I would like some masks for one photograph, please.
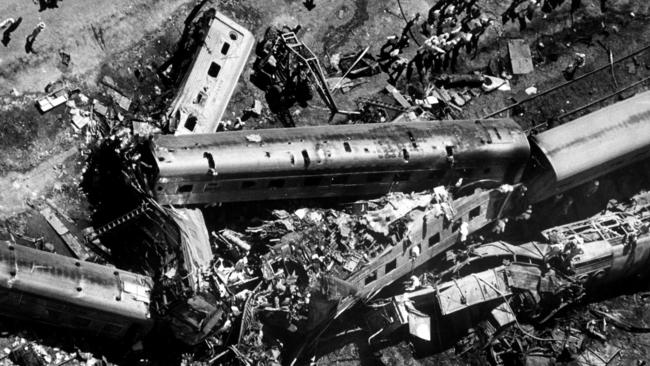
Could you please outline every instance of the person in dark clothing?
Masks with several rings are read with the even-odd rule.
[[[33,44],[37,37],[42,31],[45,27],[45,23],[41,22],[37,24],[37,25],[32,32],[26,39],[25,49],[26,53],[36,53],[33,48]]]
[[[419,19],[421,14],[417,13],[416,14],[414,17],[414,18],[407,22],[406,26],[403,29],[402,33],[402,37],[408,36],[411,30],[411,29]]]
[[[40,7],[39,12],[41,12],[49,8],[58,8],[58,1],[60,0],[39,0],[39,5]]]
[[[5,29],[3,33],[2,44],[7,47],[11,39],[11,33],[15,31],[21,23],[22,21],[22,17],[20,17],[14,21]]]
[[[574,21],[574,14],[581,6],[581,0],[572,0],[571,3],[570,13],[571,17],[572,25]]]
[[[411,79],[414,66],[418,73],[420,82],[424,81],[423,80],[423,73],[425,69],[425,60],[428,53],[425,49],[421,48],[417,52],[416,54],[411,60],[408,64],[406,74],[406,79],[408,83]]]

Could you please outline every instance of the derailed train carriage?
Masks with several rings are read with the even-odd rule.
[[[134,338],[144,335],[150,331],[153,326],[153,321],[150,315],[150,294],[153,285],[150,277],[50,253],[3,241],[0,245],[0,313],[12,317],[19,317],[60,327],[72,328],[91,335],[117,339]]]
[[[352,196],[377,196],[393,191],[418,191],[459,181],[496,184],[524,182],[529,188],[529,200],[534,203],[589,181],[601,175],[650,156],[650,92],[646,92],[527,139],[525,132],[512,119],[437,121],[419,121],[400,123],[302,127],[290,129],[271,129],[177,136],[156,136],[147,150],[147,163],[153,167],[146,178],[152,194],[160,204],[179,205],[245,201]]]
[[[620,168],[650,157],[650,92],[644,92],[623,101],[611,105],[567,123],[531,137],[530,142],[532,155],[524,176],[524,183],[529,187],[529,200],[534,203],[563,192]]]
[[[510,119],[495,120],[421,121],[401,123],[324,126],[228,132],[206,135],[172,136],[159,136],[153,139],[151,146],[151,162],[155,169],[149,180],[152,191],[159,203],[175,205],[317,197],[362,196],[377,196],[393,191],[419,191],[443,184],[454,183],[461,177],[467,181],[518,182],[529,156],[529,147],[526,136],[518,125]]]
[[[205,35],[196,52],[189,70],[182,80],[178,93],[172,102],[168,114],[170,129],[174,130],[176,135],[199,133],[216,133],[221,118],[234,91],[240,76],[243,71],[255,41],[252,33],[223,14],[212,9],[207,12],[208,23],[205,31]]]

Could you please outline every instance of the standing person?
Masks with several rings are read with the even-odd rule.
[[[39,22],[32,32],[26,39],[25,49],[26,53],[36,53],[33,49],[33,44],[36,39],[36,38],[42,31],[46,26],[44,22]]]
[[[472,52],[472,60],[477,56],[479,42],[481,37],[487,29],[487,28],[494,22],[486,17],[482,17],[478,22],[474,24],[470,31],[471,35],[471,38],[467,46],[467,50],[468,54]]]
[[[428,69],[430,68],[434,73],[439,73],[442,65],[442,57],[445,52],[441,47],[441,42],[439,37],[434,35],[426,40],[425,41],[422,47],[427,51],[427,55],[426,59],[429,64],[424,66]]]
[[[406,67],[408,63],[408,60],[402,57],[397,56],[395,62],[392,63],[391,68],[389,71],[389,80],[388,82],[393,85],[394,85],[398,82],[397,81]]]
[[[402,38],[408,37],[408,36],[411,32],[411,30],[412,28],[419,19],[421,14],[417,13],[416,14],[414,17],[414,18],[407,22],[407,23],[403,29],[402,34]]]
[[[428,14],[427,21],[423,23],[422,28],[422,32],[425,36],[430,37],[431,35],[431,29],[435,29],[435,28],[440,21],[440,13],[441,15],[440,9],[435,9],[432,7],[429,12]]]
[[[16,20],[13,18],[9,18],[3,21],[0,26],[0,29],[5,28],[3,32],[2,45],[7,46],[11,39],[11,33],[16,30],[22,21],[22,17],[20,17]]]
[[[572,0],[571,3],[570,14],[571,16],[572,26],[574,22],[574,14],[581,6],[581,0]]]
[[[414,65],[418,73],[420,82],[424,81],[423,80],[423,72],[425,68],[425,56],[428,52],[424,48],[420,47],[417,51],[415,56],[411,60],[408,64],[406,75],[407,82],[410,82]]]

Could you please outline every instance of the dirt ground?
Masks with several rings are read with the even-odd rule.
[[[105,1],[63,0],[57,8],[40,12],[37,4],[27,0],[3,0],[0,4],[0,16],[24,18],[7,47],[0,45],[0,220],[6,221],[0,237],[11,231],[35,237],[44,236],[53,241],[58,239],[28,203],[50,198],[73,218],[70,229],[77,232],[88,225],[89,210],[77,188],[83,160],[78,151],[85,137],[72,129],[65,106],[41,115],[34,106],[35,100],[43,96],[46,84],[61,81],[80,88],[85,95],[102,100],[107,94],[98,81],[105,75],[111,76],[125,93],[134,99],[134,115],[157,117],[174,91],[173,86],[165,85],[156,75],[155,68],[170,57],[182,32],[185,18],[197,0],[119,0]],[[540,13],[524,32],[520,32],[516,24],[496,25],[487,32],[476,59],[461,58],[459,73],[488,70],[500,58],[507,58],[507,39],[524,37],[533,52],[535,72],[511,79],[512,92],[495,92],[474,98],[458,114],[457,118],[480,118],[520,99],[524,90],[532,85],[542,91],[564,82],[562,72],[577,52],[586,54],[586,65],[577,75],[608,64],[608,54],[598,41],[611,49],[615,59],[645,46],[650,36],[650,3],[645,0],[611,0],[607,14],[601,14],[597,0],[583,0],[584,6],[571,22],[567,5],[543,18]],[[400,33],[405,23],[397,0],[316,0],[316,8],[309,12],[299,0],[212,0],[207,2],[249,29],[260,39],[268,25],[303,25],[299,36],[319,57],[326,70],[331,71],[329,60],[334,54],[360,51],[368,45],[372,54],[377,54],[387,36]],[[570,87],[547,95],[508,112],[526,127],[534,126],[614,91],[613,79],[608,69]],[[451,352],[415,360],[406,342],[384,349],[381,355],[372,354],[364,344],[365,333],[361,328],[337,349],[322,353],[318,364],[354,365],[379,363],[412,365],[465,364],[467,359],[457,358]],[[248,81],[253,60],[252,56],[224,118],[232,118],[236,112],[251,105],[254,99],[264,100],[263,94]],[[650,56],[650,52],[616,66],[614,72],[618,83],[624,86],[650,75]],[[335,93],[335,99],[342,109],[356,109],[355,98],[377,94],[386,86],[387,75],[381,74],[366,80],[365,84],[346,93]],[[314,100],[309,108],[293,110],[297,125],[326,124],[329,113],[319,100]],[[647,318],[647,304],[632,295],[622,295],[604,303],[609,306],[624,306],[633,302],[636,310]],[[627,335],[630,353],[639,359],[647,359],[646,336]],[[433,1],[401,0],[406,17],[427,12]],[[509,2],[504,0],[478,0],[488,16],[498,19]],[[35,54],[25,54],[25,38],[41,20],[47,25],[35,43]],[[280,127],[262,119],[248,128]],[[72,62],[66,67],[62,64],[60,51],[69,54]],[[405,56],[413,55],[417,47],[412,43]],[[418,43],[424,39],[415,28]]]

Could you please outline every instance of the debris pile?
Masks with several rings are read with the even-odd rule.
[[[193,345],[206,344],[210,350],[208,357],[237,357],[248,362],[278,362],[288,340],[299,335],[305,336],[325,323],[338,311],[337,305],[345,298],[355,298],[359,284],[345,281],[351,276],[367,266],[407,236],[409,216],[414,209],[431,206],[440,208],[439,215],[452,215],[451,208],[446,202],[448,197],[443,189],[439,188],[432,193],[407,194],[395,193],[378,200],[357,202],[347,211],[328,209],[298,209],[292,212],[277,209],[272,212],[273,218],[239,233],[226,228],[210,234],[213,258],[209,260],[198,252],[208,253],[206,246],[207,234],[199,216],[183,224],[175,218],[181,229],[181,245],[183,254],[192,247],[193,253],[187,253],[178,261],[179,265],[163,275],[156,298],[158,312],[168,320],[177,337],[184,342]],[[187,216],[190,212],[183,210],[177,215]],[[354,212],[362,207],[362,212]]]
[[[417,279],[418,288],[409,288],[410,292],[393,297],[387,308],[394,322],[382,330],[382,337],[391,334],[400,324],[408,325],[411,335],[419,339],[428,341],[439,351],[456,344],[458,352],[489,350],[490,363],[497,365],[507,363],[512,357],[524,359],[532,354],[545,359],[558,358],[567,353],[581,364],[588,364],[594,357],[605,364],[620,350],[608,343],[606,321],[616,322],[620,328],[629,330],[646,328],[633,325],[617,316],[598,310],[591,311],[597,318],[582,319],[579,331],[570,327],[550,329],[541,325],[549,324],[559,312],[583,301],[608,285],[643,274],[649,260],[648,249],[650,242],[650,209],[646,192],[634,198],[633,203],[582,221],[548,229],[542,232],[548,243],[533,242],[517,245],[501,242],[473,245],[447,256],[453,261],[452,265],[435,273],[426,273]]]

